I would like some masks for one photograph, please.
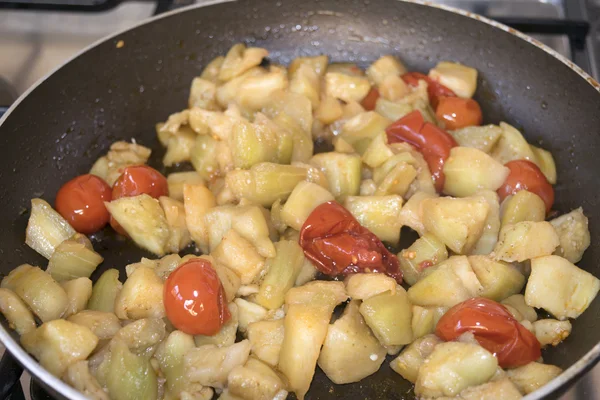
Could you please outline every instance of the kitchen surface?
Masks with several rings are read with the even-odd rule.
[[[182,0],[171,2],[95,0],[20,0],[19,4],[9,0],[0,0],[0,113],[37,81],[90,44],[105,36],[133,25],[160,12],[182,5],[191,4],[194,0]],[[437,2],[478,13],[507,23],[530,34],[578,64],[597,79],[600,77],[600,0],[443,0]],[[561,400],[583,399],[600,400],[600,366],[597,366],[574,386]],[[25,374],[22,379],[25,398],[42,399],[48,398],[38,386],[29,384],[29,377]],[[18,392],[9,397],[15,399],[24,398]],[[30,397],[30,387],[34,395]]]

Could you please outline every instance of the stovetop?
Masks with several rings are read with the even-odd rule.
[[[204,0],[0,0],[0,113],[33,84],[79,51],[102,37],[131,26],[153,15],[179,6],[205,2]],[[433,0],[439,3],[464,9],[507,23],[518,29],[526,32],[575,62],[597,79],[600,78],[600,0]],[[600,365],[593,369],[560,399],[571,400],[579,399],[600,400]],[[29,399],[40,400],[51,399],[38,384],[30,383],[29,375],[25,374],[21,380],[24,390],[19,388],[8,397],[13,400]],[[0,354],[4,350],[0,344]]]

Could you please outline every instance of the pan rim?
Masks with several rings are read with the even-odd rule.
[[[65,65],[97,46],[129,31],[161,19],[165,18],[194,9],[219,4],[238,1],[236,0],[197,0],[197,3],[148,18],[95,41],[70,57],[38,80],[23,93],[9,108],[0,119],[0,127],[11,114],[29,94]],[[576,73],[595,89],[600,95],[600,84],[586,72],[570,60],[539,41],[523,33],[498,22],[471,12],[445,5],[422,0],[395,0],[398,1],[436,8],[482,22],[515,36],[544,51],[560,61]],[[44,368],[24,350],[4,327],[0,324],[0,340],[10,354],[34,377],[62,395],[72,400],[86,400],[85,396],[50,373]],[[525,400],[533,400],[542,398],[559,391],[564,386],[568,386],[594,366],[600,359],[600,341],[579,360],[550,382],[534,392],[524,397]]]

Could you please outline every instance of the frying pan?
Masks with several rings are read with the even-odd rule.
[[[441,60],[457,60],[480,71],[476,98],[481,104],[486,123],[509,122],[524,131],[528,140],[552,151],[557,163],[556,209],[564,213],[582,205],[589,218],[592,238],[600,238],[600,210],[598,206],[600,159],[600,86],[576,66],[539,43],[507,27],[462,11],[423,3],[386,0],[306,0],[299,2],[256,0],[243,0],[233,3],[216,2],[170,12],[94,44],[37,84],[17,101],[0,121],[0,223],[0,273],[5,274],[23,262],[44,266],[46,261],[23,243],[30,198],[41,196],[51,202],[62,183],[87,171],[115,140],[136,140],[155,149],[152,164],[159,167],[162,154],[155,137],[154,124],[186,106],[190,82],[212,58],[224,54],[237,41],[269,49],[271,60],[286,64],[296,56],[328,54],[332,61],[353,61],[364,67],[385,53],[399,56],[411,70],[426,71]],[[529,398],[556,397],[597,362],[600,356],[599,302],[597,298],[583,315],[573,322],[572,335],[560,346],[545,351],[544,360],[566,370],[563,374]],[[307,398],[364,398],[413,399],[412,387],[385,364],[377,373],[356,384],[334,386],[318,369]],[[95,249],[106,258],[91,279],[96,279],[107,268],[120,268],[123,281],[125,265],[150,255],[105,230],[92,237]],[[0,338],[12,355],[57,398],[84,398],[75,391],[42,369],[18,344],[18,339],[2,320]],[[600,243],[594,239],[579,266],[600,277]]]

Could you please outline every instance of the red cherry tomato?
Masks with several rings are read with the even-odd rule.
[[[350,212],[335,201],[331,201],[320,205],[311,213],[301,229],[299,242],[305,254],[320,271],[331,276],[344,275],[361,272],[378,272],[387,274],[401,284],[402,276],[397,257],[386,249],[380,239],[367,229],[360,225]]]
[[[197,258],[184,263],[171,273],[165,283],[164,290],[164,303],[167,316],[170,322],[179,330],[192,335],[214,335],[218,333],[223,325],[230,319],[231,315],[227,306],[223,288],[216,272],[208,260]]]
[[[155,198],[162,196],[168,196],[168,186],[166,178],[159,172],[149,166],[143,165],[126,167],[121,175],[114,184],[112,195],[114,200],[123,197],[131,197],[143,194],[147,194]]]
[[[450,89],[438,82],[432,79],[428,76],[418,72],[410,72],[403,75],[402,74],[402,78],[406,84],[414,87],[418,86],[418,81],[423,80],[427,82],[428,86],[428,94],[429,100],[433,108],[436,109],[438,105],[439,99],[441,96],[448,97],[456,97],[456,94]]]
[[[166,179],[161,173],[150,167],[145,165],[134,166],[126,167],[113,186],[112,193],[112,198],[117,199],[123,197],[131,197],[143,194],[147,194],[154,198],[158,198],[161,196],[168,196],[168,184]],[[121,235],[127,236],[127,233],[111,215],[110,220],[111,227]]]
[[[102,179],[92,174],[86,174],[77,177],[64,184],[59,190],[56,197],[55,206],[56,210],[64,217],[75,230],[81,233],[88,234],[96,232],[106,225],[109,220],[110,215],[104,204],[105,201],[111,201],[111,190],[109,185]]]
[[[541,355],[541,346],[535,335],[518,322],[506,308],[497,302],[483,298],[474,298],[456,305],[446,312],[439,321],[436,327],[436,335],[446,341],[454,340],[466,332],[471,332],[482,347],[494,354],[498,359],[499,365],[504,368],[518,367],[539,359]]]
[[[379,92],[377,88],[373,86],[368,93],[363,99],[361,102],[362,107],[367,111],[371,111],[375,109],[377,100],[380,96]]]
[[[538,195],[544,202],[546,206],[546,212],[550,211],[554,201],[554,191],[552,186],[548,181],[537,165],[530,161],[526,160],[513,160],[504,165],[510,169],[510,172],[504,183],[497,191],[501,201],[508,196],[516,193],[521,190],[527,190]]]
[[[450,153],[450,149],[458,145],[452,136],[447,133],[433,124],[424,121],[423,117],[419,111],[416,110],[403,117],[386,128],[386,132],[389,143],[406,142],[416,147],[418,151],[422,153],[430,169],[435,186],[438,192],[442,191],[444,184],[443,166]]]
[[[474,126],[481,125],[482,121],[482,112],[480,106],[475,100],[456,97],[439,97],[439,102],[436,111],[436,116],[439,120],[444,122],[447,129],[453,130],[469,126]]]

